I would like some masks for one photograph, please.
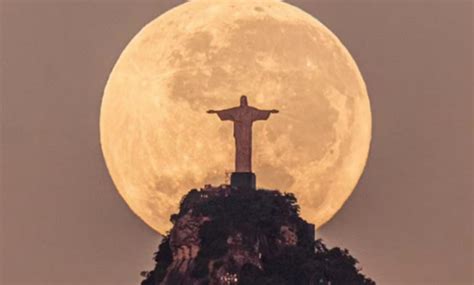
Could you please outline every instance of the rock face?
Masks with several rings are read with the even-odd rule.
[[[171,216],[174,226],[169,235],[165,236],[155,257],[156,265],[154,270],[146,273],[146,278],[141,285],[189,285],[220,284],[224,285],[239,284],[376,284],[361,275],[355,265],[357,261],[344,251],[337,248],[329,250],[319,241],[315,241],[314,225],[308,224],[298,216],[299,209],[293,194],[282,194],[278,191],[258,190],[237,190],[224,185],[219,187],[208,186],[199,190],[193,189],[182,199],[179,213]]]

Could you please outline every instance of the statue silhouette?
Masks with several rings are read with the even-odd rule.
[[[252,125],[254,121],[261,120],[267,120],[272,113],[278,113],[278,110],[260,110],[254,107],[248,106],[247,97],[245,96],[241,96],[240,101],[240,106],[228,109],[216,111],[217,110],[210,110],[206,112],[212,114],[217,114],[222,121],[226,121],[229,120],[234,122],[234,135],[236,148],[235,165],[235,171],[239,173],[251,173],[252,171],[251,155],[252,145]]]

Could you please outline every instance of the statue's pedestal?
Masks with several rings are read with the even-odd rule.
[[[256,177],[254,173],[250,172],[233,172],[231,175],[231,187],[234,187],[238,189],[251,189],[255,190],[256,188]]]

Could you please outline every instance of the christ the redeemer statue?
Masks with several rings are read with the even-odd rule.
[[[217,114],[221,120],[226,121],[226,120],[233,121],[234,125],[234,135],[236,148],[235,167],[235,171],[232,175],[231,180],[231,185],[236,186],[255,188],[255,176],[252,172],[251,162],[252,138],[252,125],[254,121],[261,120],[267,120],[272,113],[278,113],[278,110],[262,110],[249,106],[248,105],[246,96],[241,96],[240,101],[240,106],[228,109],[216,111],[217,110],[210,110],[206,112],[212,114]]]

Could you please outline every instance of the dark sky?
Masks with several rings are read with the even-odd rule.
[[[80,1],[2,0],[0,21],[1,93],[0,285],[34,284],[39,285],[127,285],[140,283],[139,271],[152,268],[151,258],[160,238],[131,212],[115,190],[104,163],[99,144],[99,111],[102,93],[109,73],[120,52],[144,24],[182,1],[130,1],[84,0]],[[472,284],[473,252],[473,202],[472,63],[472,1],[375,1],[365,0],[343,1],[295,1],[288,1],[317,17],[339,37],[355,58],[367,83],[373,114],[373,141],[367,168],[354,194],[335,218],[317,233],[330,245],[346,246],[361,262],[365,272],[381,284]]]

